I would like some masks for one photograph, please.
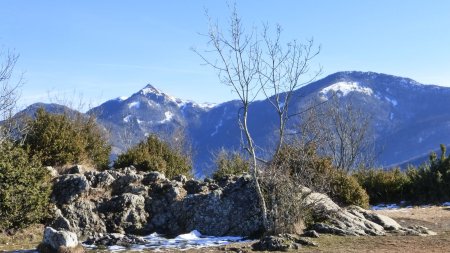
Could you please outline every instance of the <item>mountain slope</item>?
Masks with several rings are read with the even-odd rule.
[[[373,116],[373,124],[378,154],[377,161],[379,165],[388,166],[406,161],[414,157],[419,157],[438,147],[440,143],[450,144],[450,88],[420,84],[411,79],[370,72],[358,72],[340,72],[333,74],[295,91],[290,106],[290,114],[305,110],[312,101],[325,101],[335,92],[339,98],[349,100],[356,106]],[[180,138],[180,132],[185,134],[186,138],[192,145],[196,174],[200,176],[211,173],[212,154],[223,147],[232,150],[240,150],[241,135],[238,126],[237,117],[240,106],[240,101],[231,101],[216,105],[196,103],[175,98],[157,89],[151,85],[147,86],[127,98],[119,98],[108,101],[88,112],[97,116],[100,122],[111,131],[111,141],[115,155],[122,152],[150,134],[154,133],[168,140]],[[276,114],[267,99],[250,104],[249,126],[255,141],[263,154],[270,154],[276,139],[277,129],[277,119]],[[301,115],[293,119],[288,126],[288,131],[294,131],[303,119]]]

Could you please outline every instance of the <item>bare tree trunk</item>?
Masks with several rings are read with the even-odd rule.
[[[267,207],[263,193],[259,182],[259,178],[257,166],[257,159],[255,151],[254,143],[248,128],[248,121],[247,123],[248,115],[248,105],[244,105],[243,126],[243,130],[246,136],[248,151],[252,158],[252,166],[250,170],[255,186],[259,199],[260,208],[262,212],[263,224],[266,230],[270,230],[270,225],[268,221]]]

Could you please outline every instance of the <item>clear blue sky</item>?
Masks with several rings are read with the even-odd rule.
[[[204,15],[205,8],[222,23],[226,22],[229,12],[225,1],[199,0],[129,1],[95,0],[55,1],[0,0],[0,44],[3,49],[14,49],[20,56],[16,71],[26,73],[22,94],[22,104],[48,100],[49,95],[71,97],[74,93],[83,95],[83,100],[96,104],[115,97],[129,95],[150,83],[173,96],[203,102],[221,102],[235,98],[228,88],[221,85],[213,71],[202,64],[201,59],[191,51],[190,47],[205,48],[205,38],[197,34],[207,32],[207,21]],[[324,76],[342,70],[373,71],[409,77],[423,83],[450,86],[450,1],[444,0],[425,1],[359,0],[308,0],[274,1],[262,0],[237,0],[238,9],[246,24],[259,26],[263,22],[283,25],[285,38],[302,40],[312,37],[322,46],[322,51],[315,63],[323,66]]]

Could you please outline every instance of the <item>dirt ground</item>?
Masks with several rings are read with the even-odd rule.
[[[437,207],[432,207],[376,211],[379,213],[386,215],[394,219],[404,226],[417,225],[425,226],[439,234],[435,236],[401,236],[395,235],[372,237],[374,236],[360,237],[348,237],[325,235],[313,240],[320,245],[317,247],[307,247],[293,252],[406,252],[410,253],[415,252],[450,252],[450,207]],[[13,237],[4,235],[0,235],[0,252],[11,252],[11,249],[30,249],[33,245],[37,245],[42,235],[41,231],[42,227],[37,226],[27,230],[23,231],[17,234]],[[187,253],[200,252],[220,253],[227,252],[253,252],[251,249],[251,243],[238,243],[225,246],[182,251]],[[162,252],[181,252],[173,250],[165,250]]]

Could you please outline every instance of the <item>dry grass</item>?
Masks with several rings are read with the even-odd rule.
[[[39,224],[37,225],[33,225],[25,229],[22,229],[13,234],[4,233],[0,233],[0,252],[12,250],[21,250],[37,248],[35,247],[42,241],[43,235],[44,226]]]

